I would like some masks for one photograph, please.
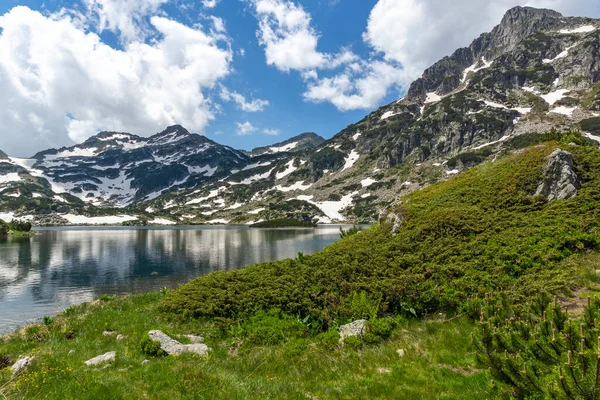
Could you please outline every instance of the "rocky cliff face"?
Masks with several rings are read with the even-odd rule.
[[[122,133],[104,132],[75,147],[42,152],[30,160],[0,159],[0,211],[18,215],[79,213],[90,217],[99,213],[126,213],[133,219],[175,223],[247,223],[280,216],[317,219],[321,222],[369,222],[377,220],[379,212],[401,195],[438,181],[447,179],[536,135],[554,131],[580,131],[592,141],[600,142],[600,21],[584,18],[567,18],[551,10],[517,7],[508,11],[498,26],[429,68],[410,87],[405,97],[373,112],[326,141],[311,133],[247,153],[230,148],[175,126],[149,138]],[[577,181],[563,167],[569,160],[562,157],[546,171],[556,185],[542,185],[539,193],[551,199],[566,198],[577,188]]]

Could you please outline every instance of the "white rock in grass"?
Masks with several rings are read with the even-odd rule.
[[[195,335],[187,334],[188,335],[183,335],[193,344],[199,344],[204,343],[204,337]]]
[[[404,357],[405,355],[405,350],[403,349],[398,349],[396,352],[400,358]]]
[[[12,369],[12,375],[13,377],[20,373],[20,372],[25,370],[28,366],[34,359],[34,357],[23,357],[13,364]]]
[[[114,352],[109,352],[102,355],[100,355],[89,360],[85,362],[85,365],[89,366],[93,366],[106,362],[111,362],[115,360],[116,356],[116,352],[112,351]]]
[[[120,341],[124,339],[125,337],[124,335],[120,334],[116,337],[117,342],[118,341]]]
[[[146,359],[147,360],[143,360],[141,364],[144,365],[148,364],[150,361]]]
[[[362,336],[365,332],[366,334],[367,320],[358,320],[351,323],[344,325],[339,328],[340,342],[343,342],[346,337],[355,336]]]
[[[101,334],[104,336],[113,336],[117,334],[117,332],[115,331],[105,331]]]
[[[154,330],[147,333],[151,340],[159,341],[161,345],[161,349],[169,355],[178,355],[184,353],[194,353],[203,356],[207,354],[211,349],[207,345],[199,343],[189,344],[191,345],[185,345],[171,338],[160,330]]]

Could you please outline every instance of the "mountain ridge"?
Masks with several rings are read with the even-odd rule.
[[[304,148],[285,148],[303,135],[249,152],[240,151],[195,134],[176,124],[148,138],[121,133],[102,132],[80,145],[38,153],[34,159],[26,160],[9,158],[0,163],[7,177],[0,186],[0,212],[28,218],[53,223],[70,223],[72,213],[88,216],[122,213],[139,222],[198,223],[254,223],[275,218],[293,218],[322,222],[371,222],[399,196],[448,178],[512,148],[514,143],[553,131],[562,132],[579,131],[592,140],[600,141],[600,21],[587,18],[565,17],[555,11],[516,6],[507,12],[498,26],[431,66],[410,87],[405,97],[379,108],[325,141],[307,134],[321,143]],[[291,151],[271,152],[273,147]]]

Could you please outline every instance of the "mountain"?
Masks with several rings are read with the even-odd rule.
[[[296,136],[282,142],[276,143],[270,146],[254,148],[250,153],[251,156],[257,156],[265,154],[272,154],[284,152],[297,152],[308,149],[317,147],[325,141],[325,139],[313,132],[308,132]]]
[[[378,109],[326,141],[314,134],[306,134],[248,153],[224,146],[175,126],[148,138],[123,133],[103,132],[78,146],[44,151],[27,160],[11,158],[0,160],[0,210],[4,215],[32,218],[38,223],[112,223],[138,220],[153,223],[248,223],[276,218],[292,218],[322,222],[372,222],[401,195],[449,178],[525,143],[533,143],[544,137],[563,138],[567,132],[579,131],[595,144],[600,142],[600,20],[564,16],[556,12],[526,7],[516,7],[508,11],[498,26],[428,68],[421,77],[411,84],[406,96]]]

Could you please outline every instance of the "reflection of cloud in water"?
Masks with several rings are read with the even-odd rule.
[[[44,230],[40,235],[30,238],[0,240],[0,331],[17,321],[54,313],[72,304],[88,301],[105,293],[116,294],[154,290],[164,286],[175,286],[197,276],[217,270],[229,270],[264,261],[294,257],[300,250],[310,255],[338,239],[339,226],[328,226],[315,229],[280,229],[266,230],[243,227],[161,228],[142,229],[122,228],[79,228]]]

